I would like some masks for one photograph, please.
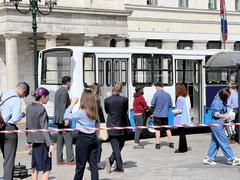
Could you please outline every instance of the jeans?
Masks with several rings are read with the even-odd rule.
[[[211,143],[208,152],[207,156],[212,160],[215,160],[219,147],[220,147],[223,152],[224,156],[229,160],[233,160],[235,157],[235,156],[232,149],[231,148],[227,137],[225,133],[224,128],[223,126],[211,126],[212,136]],[[211,124],[224,124],[224,120],[222,119],[218,119],[220,120],[213,120],[212,119]]]
[[[136,127],[137,126],[143,126],[143,114],[138,114],[140,115],[134,115],[134,119]],[[135,129],[135,143],[139,143],[140,135],[142,131],[142,129]]]

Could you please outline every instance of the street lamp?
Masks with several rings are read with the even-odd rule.
[[[27,14],[30,12],[32,12],[32,20],[33,38],[33,48],[34,70],[34,78],[35,88],[37,88],[38,84],[38,65],[37,48],[37,23],[36,19],[37,13],[41,14],[42,15],[49,15],[52,11],[53,7],[57,4],[56,1],[58,0],[45,0],[45,4],[48,8],[48,12],[42,12],[39,8],[39,2],[40,4],[41,0],[29,0],[29,7],[27,10],[23,9],[21,10],[19,9],[19,5],[22,0],[10,0],[10,2],[14,4],[16,8],[17,11],[23,14]]]

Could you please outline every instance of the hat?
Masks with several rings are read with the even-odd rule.
[[[155,83],[154,82],[154,86],[163,87],[163,84],[159,82]]]
[[[143,87],[140,86],[135,88],[135,92],[137,92],[137,93],[141,91],[142,89],[143,91]]]

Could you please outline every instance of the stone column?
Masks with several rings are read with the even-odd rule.
[[[19,32],[9,32],[4,35],[5,39],[6,55],[6,70],[7,84],[7,88],[10,89],[14,89],[18,82],[18,68],[19,70],[18,63],[18,53],[17,38],[19,34],[22,34]]]
[[[46,39],[46,48],[53,47],[57,46],[56,40],[59,35],[62,35],[59,33],[45,33],[47,34],[43,37]]]
[[[209,41],[203,41],[205,40],[201,41],[193,41],[193,50],[206,50],[207,48],[207,42]]]
[[[94,44],[95,38],[99,35],[95,34],[85,34],[84,39],[84,46],[86,46],[90,47],[94,46]]]
[[[102,47],[110,47],[110,42],[112,38],[111,36],[103,35],[99,35],[97,39],[95,39],[94,44],[95,42],[95,46]]]
[[[165,49],[177,49],[177,40],[163,40],[162,48]]]
[[[116,47],[125,47],[125,42],[126,36],[120,36],[115,38],[116,42]]]
[[[234,50],[234,41],[227,41],[226,40],[225,45],[226,50]],[[223,41],[222,43],[222,48],[223,46]]]
[[[129,47],[145,47],[145,45],[146,39],[136,38],[130,38],[129,41]]]

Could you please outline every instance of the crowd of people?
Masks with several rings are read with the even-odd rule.
[[[122,88],[121,83],[115,83],[112,90],[112,95],[104,100],[104,107],[102,107],[101,96],[101,86],[96,83],[83,90],[80,100],[77,98],[70,99],[68,92],[71,86],[71,77],[66,76],[62,78],[62,86],[55,92],[54,122],[59,129],[70,128],[73,120],[76,122],[76,128],[80,129],[77,138],[74,158],[73,145],[73,134],[69,131],[59,131],[57,138],[57,149],[56,153],[57,161],[57,165],[72,165],[76,166],[74,179],[77,180],[83,179],[84,171],[88,161],[92,180],[100,179],[98,171],[105,168],[109,174],[112,170],[112,166],[115,161],[117,166],[113,171],[120,173],[124,173],[123,162],[121,152],[125,144],[126,136],[131,132],[127,129],[122,129],[108,130],[108,138],[111,144],[112,149],[112,153],[106,160],[106,166],[102,167],[100,164],[102,148],[102,141],[98,136],[99,133],[94,129],[101,123],[106,123],[106,127],[125,127],[130,126],[128,111],[128,98],[121,96]],[[144,87],[136,87],[134,95],[133,107],[135,126],[143,126],[148,115],[151,114],[155,126],[169,125],[169,109],[172,109],[173,103],[170,94],[164,91],[162,83],[154,83],[156,90],[151,101],[151,105],[148,105],[144,97]],[[26,148],[32,148],[32,180],[38,180],[38,172],[43,172],[42,180],[47,180],[52,169],[52,154],[55,150],[50,132],[27,132],[27,139]],[[21,112],[21,98],[28,96],[30,89],[28,83],[22,82],[17,85],[15,90],[11,90],[3,92],[0,97],[1,116],[6,125],[5,130],[18,130],[16,123],[25,117],[25,113]],[[26,107],[26,130],[48,129],[48,115],[44,105],[48,103],[49,97],[49,92],[46,88],[40,87],[35,90],[34,96],[35,100]],[[237,96],[235,87],[229,85],[229,88],[221,90],[216,96],[212,103],[211,108],[212,113],[211,120],[211,124],[222,124],[233,117],[228,112],[229,106],[237,115],[238,109]],[[219,146],[228,160],[233,165],[240,165],[240,160],[236,158],[231,148],[223,126],[211,126],[212,136],[210,147],[206,156],[203,161],[206,164],[214,165]],[[179,82],[176,86],[176,107],[172,110],[175,125],[187,125],[191,124],[191,105],[186,85]],[[5,180],[12,180],[18,140],[18,134],[14,133],[8,134],[0,134],[0,144],[4,159],[3,167]],[[156,141],[155,148],[160,150],[161,146],[160,139],[161,131],[165,131],[167,135],[169,143],[169,148],[174,148],[174,144],[170,126],[163,128],[156,128]],[[188,151],[187,141],[184,127],[179,127],[179,143],[178,148],[174,153],[184,153]],[[135,129],[134,149],[144,149],[144,145],[140,141],[142,129]],[[63,146],[66,145],[66,161],[63,157]],[[79,104],[79,108],[73,111],[74,107]],[[106,122],[104,116],[104,111],[107,116]],[[234,135],[232,139],[238,136]]]

